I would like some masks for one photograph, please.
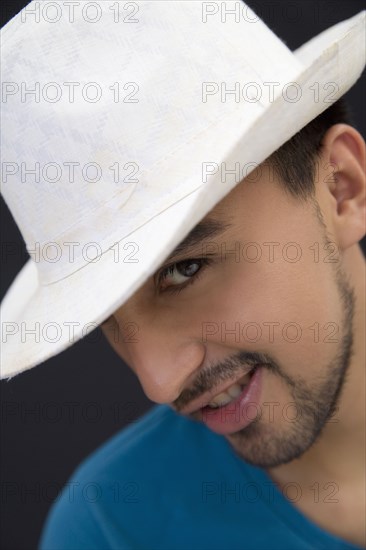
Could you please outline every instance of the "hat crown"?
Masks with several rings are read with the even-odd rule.
[[[347,91],[359,77],[365,64],[365,11],[322,32],[292,54],[243,2],[162,1],[104,2],[32,2],[1,30],[2,50],[2,192],[33,256],[18,274],[2,301],[0,310],[4,340],[0,377],[9,377],[30,368],[69,347],[123,305],[140,288],[195,225],[258,165]],[[284,92],[289,85],[299,89],[299,97],[291,98]]]
[[[242,2],[163,1],[128,3],[102,2],[89,4],[88,10],[51,7],[44,11],[41,2],[33,1],[2,29],[3,53],[3,143],[2,193],[21,231],[28,250],[32,253],[35,247],[54,242],[63,247],[64,240],[100,242],[103,249],[111,244],[111,237],[118,227],[121,236],[131,228],[131,217],[137,222],[139,213],[124,208],[140,189],[153,186],[152,175],[161,161],[234,108],[238,93],[254,93],[249,84],[261,85],[265,82],[289,82],[301,65],[277,36]],[[50,262],[40,254],[38,266],[43,282],[55,280],[62,275],[62,262]],[[189,192],[182,165],[182,179],[151,190],[153,200],[159,201],[174,188],[183,195]],[[262,106],[245,101],[242,115],[248,118]],[[144,201],[139,203],[139,211],[152,206]],[[69,271],[78,267],[77,260]]]

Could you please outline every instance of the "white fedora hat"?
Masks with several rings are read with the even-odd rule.
[[[179,242],[241,180],[233,173],[222,178],[222,165],[228,170],[240,161],[243,177],[346,92],[360,76],[365,63],[365,11],[330,28],[293,52],[242,2],[160,1],[118,2],[104,0],[70,6],[63,3],[33,1],[1,29],[2,53],[2,194],[24,238],[30,258],[14,280],[1,304],[2,338],[1,378],[9,378],[54,356],[84,336],[116,310],[151,276]]]

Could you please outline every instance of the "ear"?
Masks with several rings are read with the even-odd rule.
[[[323,166],[328,166],[327,172],[328,176],[324,178],[331,201],[331,214],[333,230],[338,242],[339,247],[344,250],[361,240],[366,233],[366,148],[364,139],[356,129],[346,124],[336,124],[329,129],[323,138]],[[332,177],[329,177],[329,166],[333,169]]]

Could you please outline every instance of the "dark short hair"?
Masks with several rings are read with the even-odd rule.
[[[354,125],[352,114],[349,106],[343,96],[309,123],[278,149],[264,162],[273,168],[274,174],[279,178],[281,183],[290,194],[297,198],[304,200],[314,197],[315,191],[315,186],[314,182],[316,174],[317,165],[322,151],[322,143],[325,134],[330,127],[338,123],[342,123]]]

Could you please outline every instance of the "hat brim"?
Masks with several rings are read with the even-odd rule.
[[[221,183],[219,175],[200,185],[188,195],[170,206],[118,243],[119,258],[116,249],[105,252],[96,262],[91,262],[72,274],[57,282],[44,286],[39,284],[36,264],[31,258],[20,271],[2,301],[0,312],[3,326],[1,378],[8,378],[37,365],[58,354],[82,338],[128,300],[152,275],[173,249],[199,221],[235,187],[237,181]],[[293,52],[304,67],[294,80],[302,92],[300,101],[290,102],[281,94],[276,100],[262,107],[255,121],[248,124],[240,114],[240,104],[236,105],[228,117],[219,120],[199,136],[207,145],[207,158],[216,158],[217,163],[225,162],[229,166],[238,161],[258,165],[308,123],[348,91],[359,77],[365,64],[365,11],[325,31]],[[215,136],[226,133],[229,146],[224,156],[215,157]],[[132,242],[138,246],[138,262],[127,262]],[[325,84],[337,83],[330,101]],[[189,143],[186,150],[179,150],[179,158],[189,158]],[[318,82],[319,98],[315,101],[312,85]],[[191,174],[200,182],[201,174]],[[36,329],[36,334],[26,332]]]

